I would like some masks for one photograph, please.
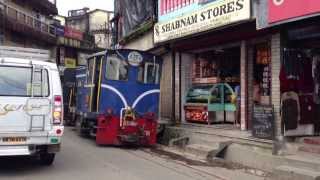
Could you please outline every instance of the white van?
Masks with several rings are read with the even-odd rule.
[[[62,92],[60,78],[58,69],[55,63],[45,62],[49,59],[42,59],[44,55],[34,56],[38,51],[36,50],[28,56],[27,54],[17,58],[5,56],[4,51],[8,50],[0,46],[0,156],[18,156],[39,155],[41,164],[50,165],[54,162],[55,155],[60,149],[61,138],[64,132],[63,119],[63,105]]]

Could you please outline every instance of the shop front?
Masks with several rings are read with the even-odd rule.
[[[172,68],[174,69],[173,80],[175,82],[173,86],[174,102],[175,117],[180,123],[195,124],[199,125],[206,124],[215,127],[219,126],[228,127],[245,130],[249,129],[247,106],[248,102],[247,85],[247,50],[246,41],[257,32],[254,20],[251,19],[250,6],[250,0],[243,0],[209,1],[205,3],[202,1],[185,4],[179,8],[168,11],[166,1],[160,0],[159,4],[161,8],[159,14],[159,23],[156,24],[154,30],[154,42],[160,44],[169,44],[172,52]]]
[[[283,50],[283,58],[281,64],[281,69],[279,77],[280,81],[281,97],[281,107],[283,127],[285,136],[310,136],[319,135],[320,131],[320,54],[320,26],[316,25],[311,25],[309,26],[303,26],[295,28],[290,28],[284,32],[284,40],[285,44]]]
[[[239,120],[240,116],[236,117],[238,100],[240,104],[240,47],[233,47],[235,48],[223,49],[214,49],[202,52],[194,53],[194,58],[192,61],[192,67],[188,70],[192,73],[191,84],[191,88],[185,92],[184,113],[186,122],[197,122],[210,124],[215,123],[235,123],[240,124]]]
[[[319,59],[320,55],[320,32],[319,19],[320,5],[313,0],[297,1],[280,1],[277,3],[271,0],[269,0],[269,13],[268,20],[269,26],[277,26],[281,28],[280,47],[280,62],[272,62],[278,65],[271,65],[279,70],[277,74],[273,74],[277,79],[273,78],[271,83],[279,85],[279,100],[278,104],[279,118],[275,121],[280,122],[278,126],[281,131],[277,135],[293,138],[311,136],[319,136],[320,130],[320,100],[319,96],[320,64]],[[304,8],[296,8],[298,7],[306,7]],[[287,13],[281,13],[285,11]]]

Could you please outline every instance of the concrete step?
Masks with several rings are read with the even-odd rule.
[[[300,167],[288,166],[279,166],[275,168],[271,176],[271,177],[267,178],[270,180],[319,180],[320,178],[320,172],[314,170],[306,169]]]
[[[313,170],[320,171],[320,156],[317,154],[316,154],[301,152],[296,153],[298,154],[285,156],[283,157],[284,159],[286,164],[284,165],[291,165],[297,167],[303,167],[307,169]]]
[[[303,152],[316,154],[320,155],[320,146],[318,145],[313,145],[303,144],[305,145],[301,145],[298,149],[298,151],[302,151]]]
[[[311,145],[316,145],[320,146],[320,137],[309,137],[307,138],[303,138],[303,143]]]
[[[229,142],[233,139],[221,137],[219,136],[203,134],[196,133],[192,133],[192,136],[190,136],[189,144],[201,144],[209,146],[216,146],[217,143],[225,142]]]
[[[219,145],[218,143],[214,146],[208,146],[200,144],[190,144],[185,147],[185,151],[190,154],[192,154],[196,156],[201,158],[202,159],[208,159],[212,152],[214,152],[214,153],[219,150]]]
[[[178,147],[159,146],[157,147],[163,151],[179,156],[184,158],[187,159],[195,161],[205,162],[207,161],[206,157],[202,156],[197,156],[196,154],[190,153],[186,151],[185,150]]]

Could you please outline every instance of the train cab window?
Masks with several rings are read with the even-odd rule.
[[[128,64],[124,61],[123,61],[119,58],[116,56],[109,56],[107,60],[106,69],[106,78],[109,80],[116,80],[127,81],[128,79]]]
[[[159,84],[159,64],[153,63],[146,63],[139,67],[138,80],[138,81],[143,83],[146,84]]]

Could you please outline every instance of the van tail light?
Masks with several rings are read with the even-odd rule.
[[[63,113],[62,110],[63,109],[62,106],[63,105],[62,100],[62,96],[54,96],[54,100],[53,113],[53,124],[58,125],[60,125],[62,122]]]

